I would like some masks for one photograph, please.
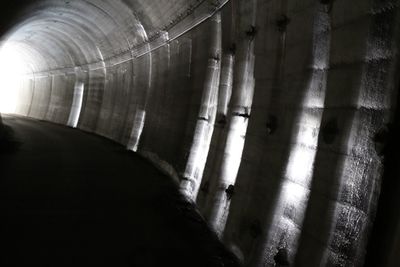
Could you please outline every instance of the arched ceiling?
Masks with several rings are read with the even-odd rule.
[[[51,70],[70,68],[98,63],[125,53],[129,54],[132,49],[146,43],[150,39],[155,38],[192,14],[201,5],[205,3],[217,7],[221,1],[189,0],[116,0],[109,1],[103,0],[40,0],[38,1],[25,1],[18,9],[18,15],[11,28],[3,39],[13,46],[25,59],[30,66],[33,72],[39,72]]]

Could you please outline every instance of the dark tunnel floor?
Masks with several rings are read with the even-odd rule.
[[[0,240],[2,248],[0,254],[0,266],[205,266],[237,266],[235,259],[221,244],[192,206],[182,199],[175,184],[146,161],[135,154],[127,151],[121,146],[109,140],[66,127],[19,117],[5,116],[2,121],[12,129],[15,140],[13,151],[2,143],[0,183]]]

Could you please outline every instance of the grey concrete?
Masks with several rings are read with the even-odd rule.
[[[69,125],[113,140],[151,160],[165,173],[180,181],[181,190],[189,200],[197,203],[203,215],[224,243],[248,266],[268,266],[291,264],[295,266],[362,266],[375,249],[371,243],[385,243],[386,238],[379,239],[380,234],[387,236],[398,231],[397,216],[386,214],[385,194],[394,195],[383,182],[396,176],[396,172],[389,171],[391,164],[383,148],[388,141],[384,134],[388,126],[398,122],[396,110],[399,81],[399,0],[303,0],[232,0],[228,1],[164,0],[116,0],[110,1],[84,0],[39,0],[20,6],[2,39],[14,45],[31,69],[21,79],[17,114],[64,125]],[[397,241],[392,241],[375,259],[390,257]],[[382,226],[387,218],[393,219],[393,224],[386,230]],[[82,86],[82,101],[78,101],[77,85]]]

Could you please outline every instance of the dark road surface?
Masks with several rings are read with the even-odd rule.
[[[184,201],[178,192],[175,184],[145,160],[109,140],[66,127],[19,117],[3,116],[3,122],[7,127],[7,145],[2,141],[0,155],[0,244],[0,266],[117,266],[237,266],[233,257],[222,246],[191,205]]]

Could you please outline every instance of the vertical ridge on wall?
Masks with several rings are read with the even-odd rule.
[[[235,194],[232,198],[232,202],[224,239],[229,245],[242,254],[245,264],[252,266],[258,266],[264,260],[271,261],[275,252],[275,248],[271,251],[264,250],[267,240],[283,179],[287,162],[292,145],[292,134],[296,134],[293,125],[297,117],[310,73],[309,69],[312,49],[312,31],[313,7],[308,4],[303,4],[296,7],[292,2],[272,1],[267,3],[263,2],[258,4],[259,13],[268,15],[258,17],[257,24],[260,28],[255,50],[256,61],[255,74],[255,89],[253,106],[243,154],[241,166],[239,170]],[[292,25],[299,25],[296,31],[292,31]]]
[[[190,199],[195,200],[197,196],[207,158],[212,135],[214,129],[214,125],[216,114],[220,73],[221,41],[221,16],[218,12],[209,22],[211,27],[210,38],[210,47],[209,56],[201,102],[195,129],[193,139],[184,173],[183,174],[183,180],[181,184],[181,192]]]
[[[82,106],[84,90],[85,89],[85,85],[83,82],[79,82],[78,76],[75,82],[73,95],[72,98],[73,98],[70,113],[68,119],[67,125],[71,127],[76,128],[78,124],[80,116]]]
[[[233,72],[232,91],[228,108],[226,118],[222,117],[223,123],[226,129],[218,139],[221,146],[217,152],[214,168],[210,172],[210,177],[206,177],[209,182],[209,187],[205,202],[204,211],[207,220],[217,233],[222,236],[229,213],[230,202],[234,192],[236,178],[241,160],[248,122],[251,115],[254,87],[254,45],[256,37],[256,30],[255,26],[257,1],[249,1],[247,3],[235,2],[231,4],[237,8],[236,15],[239,19],[237,23],[238,29],[236,33],[235,63],[234,67],[231,61],[234,58],[230,58],[226,67],[234,69],[228,70],[228,74],[227,78],[229,83],[229,72]],[[221,95],[222,99],[227,96]]]
[[[275,256],[279,253],[287,254],[287,261],[292,263],[296,254],[300,234],[310,192],[310,186],[313,173],[313,168],[316,152],[324,101],[329,63],[330,39],[330,17],[326,5],[317,3],[304,14],[310,14],[311,43],[305,42],[312,50],[309,64],[304,71],[308,75],[302,95],[298,97],[299,105],[295,111],[292,133],[290,137],[290,151],[282,175],[282,180],[277,194],[276,205],[273,210],[273,216],[270,223],[265,231],[265,235],[260,247],[260,255],[255,256],[259,261],[258,265],[273,265]],[[294,21],[298,18],[291,17]],[[292,33],[289,28],[288,34]]]
[[[218,95],[218,103],[216,119],[208,156],[202,181],[200,188],[200,192],[197,197],[196,202],[205,217],[208,217],[206,211],[207,203],[209,199],[210,189],[211,184],[215,180],[215,176],[218,166],[220,166],[221,160],[219,153],[224,150],[225,145],[224,140],[226,133],[226,127],[228,112],[228,104],[229,104],[232,92],[233,79],[234,61],[235,56],[233,51],[224,51],[222,55],[220,85]]]
[[[147,56],[139,58],[133,62],[133,72],[134,74],[133,89],[136,92],[131,94],[131,99],[129,107],[129,114],[127,118],[129,120],[128,124],[132,128],[126,127],[126,129],[130,129],[129,140],[127,146],[129,150],[138,151],[140,141],[146,118],[146,111],[148,91],[151,89],[152,69],[152,62],[153,58],[151,54],[148,54]],[[150,46],[147,48],[150,49]]]
[[[96,132],[99,119],[102,102],[104,94],[106,74],[107,72],[105,68],[99,68],[101,69],[88,70],[88,84],[87,89],[84,93],[84,105],[82,108],[82,117],[79,124],[79,128],[86,131],[91,132]]]

